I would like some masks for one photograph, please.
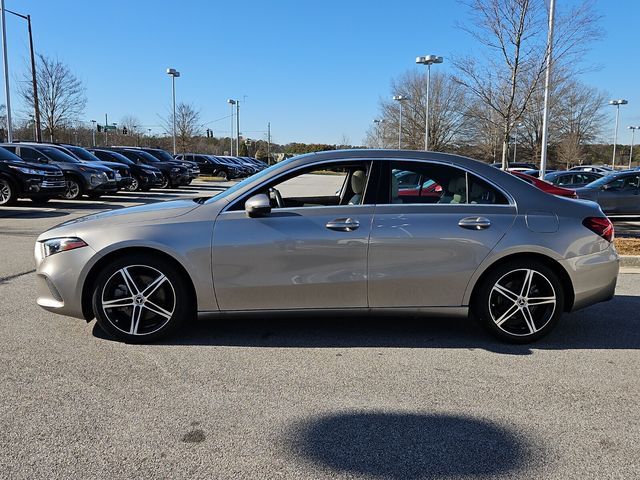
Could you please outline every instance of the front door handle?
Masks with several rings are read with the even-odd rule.
[[[491,224],[490,220],[484,217],[465,217],[458,222],[458,225],[463,228],[475,230],[479,230],[489,228]]]
[[[359,228],[360,224],[358,221],[350,218],[340,218],[327,222],[326,226],[329,230],[350,232]]]

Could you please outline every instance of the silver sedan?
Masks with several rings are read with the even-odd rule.
[[[561,315],[613,297],[618,271],[618,256],[612,243],[613,228],[596,203],[555,197],[489,165],[459,156],[424,152],[381,150],[349,150],[299,156],[270,167],[211,198],[179,200],[90,215],[53,228],[39,236],[35,250],[39,291],[37,304],[52,312],[96,321],[110,335],[128,342],[151,342],[172,333],[200,313],[263,312],[394,312],[454,317],[473,316],[494,335],[509,342],[533,342],[552,330]]]

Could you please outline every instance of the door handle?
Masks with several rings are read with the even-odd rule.
[[[326,223],[326,228],[336,231],[343,231],[350,232],[355,230],[359,228],[360,224],[358,221],[350,218],[339,218]]]
[[[479,230],[488,228],[491,224],[490,220],[484,217],[465,217],[458,222],[458,225],[463,228],[475,230]]]

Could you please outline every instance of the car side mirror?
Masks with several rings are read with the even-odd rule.
[[[37,160],[37,162],[42,163],[49,163],[48,159],[44,157],[38,157]]]
[[[611,189],[611,186],[609,184],[605,184],[600,187],[601,189],[601,190],[605,191]]]
[[[271,204],[269,198],[266,194],[258,194],[249,198],[245,203],[245,209],[247,216],[254,218],[257,217],[261,217],[269,215],[271,212]]]

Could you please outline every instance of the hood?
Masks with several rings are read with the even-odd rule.
[[[81,164],[93,169],[104,172],[111,172],[114,171],[110,168],[101,164],[94,162],[83,161]]]
[[[127,165],[115,162],[101,161],[98,165],[106,167],[109,169],[114,170],[119,170],[126,169],[130,168]],[[96,162],[84,161],[82,162],[91,166],[97,165],[96,164]]]
[[[22,167],[40,170],[50,172],[61,172],[61,170],[58,166],[54,165],[37,162],[16,161],[10,160],[2,160],[2,162],[8,165],[12,165]]]
[[[91,230],[103,230],[113,225],[134,224],[143,224],[180,216],[188,213],[202,205],[192,199],[161,202],[107,211],[78,218],[62,223],[43,233],[39,236],[38,240],[66,236],[82,236],[82,231]]]

